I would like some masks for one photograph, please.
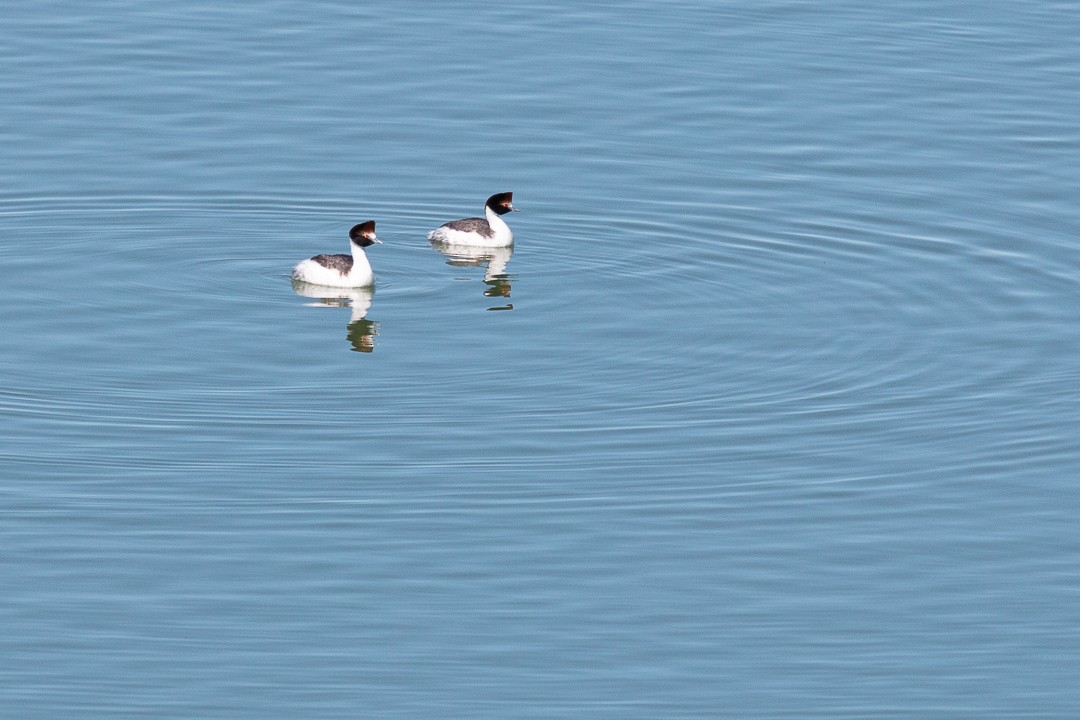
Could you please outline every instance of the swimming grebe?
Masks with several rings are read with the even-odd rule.
[[[507,247],[513,244],[513,235],[508,225],[500,216],[518,210],[513,206],[511,192],[493,194],[485,203],[485,218],[467,218],[449,222],[430,232],[428,236],[429,241],[457,245],[466,245],[486,247]]]
[[[292,275],[293,279],[317,285],[332,287],[366,287],[374,285],[374,277],[371,266],[363,249],[380,242],[374,231],[375,221],[370,220],[354,226],[349,233],[352,255],[338,254],[323,254],[301,261],[293,270]]]

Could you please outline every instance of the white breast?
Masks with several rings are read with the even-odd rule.
[[[337,270],[325,267],[312,259],[304,260],[297,264],[292,273],[294,279],[313,284],[331,287],[366,287],[374,285],[374,276],[370,266],[365,257],[359,263],[363,253],[354,253],[354,262],[351,271],[346,275]]]
[[[507,223],[489,208],[485,208],[486,219],[492,231],[492,236],[486,236],[478,232],[464,232],[451,227],[444,225],[429,233],[428,237],[430,241],[454,245],[481,247],[507,247],[513,244],[513,234]]]

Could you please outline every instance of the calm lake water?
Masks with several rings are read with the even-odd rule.
[[[0,622],[0,716],[7,718],[1077,718],[1080,708],[1080,17],[1073,3],[652,2],[550,3],[541,8],[485,3],[115,3],[6,3],[0,46]],[[302,295],[289,283],[291,265],[318,252],[347,252],[349,226],[377,220],[376,291]],[[488,194],[514,191],[514,251],[449,257],[428,245],[426,232],[446,220],[479,213]]]

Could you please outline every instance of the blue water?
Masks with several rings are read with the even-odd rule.
[[[533,7],[478,3],[114,3],[6,3],[0,57],[0,718],[1077,718],[1080,707],[1080,222],[1080,18],[1073,3],[641,2]],[[291,287],[291,265],[318,252],[346,252],[348,227],[376,219],[376,292],[303,295]],[[488,194],[514,191],[513,253],[448,256],[427,244],[426,232],[446,220],[478,214]]]

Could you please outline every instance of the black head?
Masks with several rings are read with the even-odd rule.
[[[490,196],[485,205],[498,215],[503,215],[517,210],[512,203],[512,192],[503,192]]]
[[[349,231],[349,236],[352,242],[363,248],[365,248],[377,243],[382,243],[375,235],[375,221],[371,220],[356,225]]]

